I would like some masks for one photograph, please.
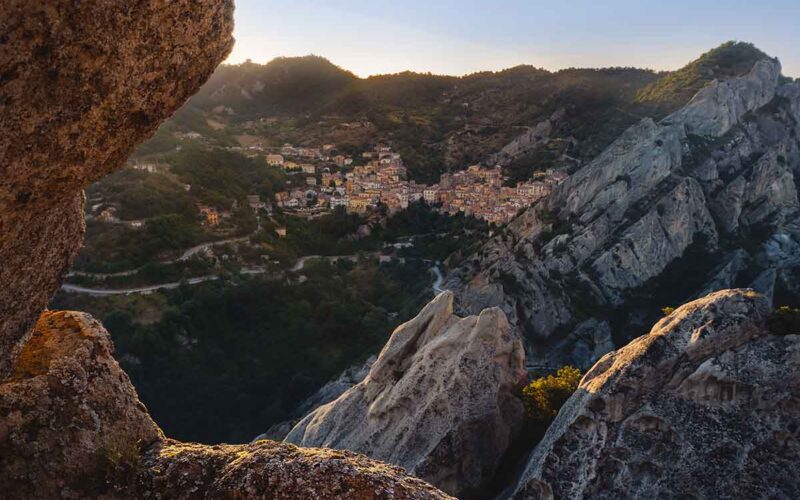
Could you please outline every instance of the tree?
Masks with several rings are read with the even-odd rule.
[[[564,366],[557,371],[555,375],[550,375],[536,379],[523,389],[523,401],[527,418],[539,423],[548,424],[556,417],[561,407],[577,388],[582,375],[580,369],[570,366]]]
[[[800,334],[800,309],[787,306],[781,306],[773,313],[769,320],[769,328],[771,333],[777,335],[795,335]]]

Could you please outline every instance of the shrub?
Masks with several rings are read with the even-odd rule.
[[[675,308],[674,307],[666,306],[665,308],[664,306],[661,310],[665,317],[671,314],[675,311]]]
[[[582,375],[580,370],[572,366],[564,366],[557,371],[555,375],[550,375],[536,379],[523,389],[523,402],[527,418],[535,422],[549,424],[554,419],[561,407],[577,388]]]
[[[781,306],[773,313],[768,322],[770,332],[776,335],[787,335],[800,334],[800,309],[786,306]]]

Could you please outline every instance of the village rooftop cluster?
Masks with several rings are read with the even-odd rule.
[[[407,172],[400,155],[387,146],[378,144],[373,151],[363,152],[360,159],[366,164],[354,166],[353,157],[335,154],[335,145],[326,145],[321,148],[297,148],[287,144],[277,153],[267,155],[266,160],[269,165],[282,168],[291,175],[305,176],[303,184],[290,190],[276,193],[276,204],[285,210],[300,215],[313,215],[343,206],[348,213],[363,214],[384,205],[391,214],[407,208],[409,204],[422,200],[442,212],[454,215],[459,212],[497,224],[507,223],[523,208],[530,206],[548,193],[568,176],[565,172],[551,169],[537,174],[532,181],[518,183],[515,187],[505,186],[500,166],[488,169],[475,165],[462,171],[442,174],[439,183],[429,186],[407,180]]]

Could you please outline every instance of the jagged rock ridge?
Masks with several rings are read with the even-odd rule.
[[[522,402],[513,394],[524,383],[525,377],[522,343],[512,332],[502,311],[496,308],[485,309],[479,316],[460,318],[453,314],[453,294],[445,291],[425,307],[418,316],[400,327],[394,332],[364,380],[347,391],[336,400],[313,411],[297,424],[287,436],[286,441],[304,446],[320,446],[357,451],[399,466],[456,496],[475,489],[492,476],[522,420]]]
[[[455,290],[462,306],[472,312],[499,305],[530,342],[528,356],[532,363],[559,365],[568,361],[586,368],[609,347],[604,333],[597,339],[592,331],[615,331],[617,346],[637,335],[661,307],[680,304],[706,291],[752,284],[771,297],[774,290],[798,290],[794,272],[800,263],[797,182],[800,165],[800,83],[781,83],[779,62],[762,58],[743,76],[709,84],[681,109],[657,123],[648,118],[631,127],[598,157],[568,178],[553,194],[515,219],[507,229],[450,274],[445,287]],[[687,274],[683,283],[664,284],[670,273]],[[700,267],[700,257],[707,259],[703,269],[686,272],[691,266]]]
[[[775,336],[766,331],[766,322],[770,309],[767,299],[751,290],[724,290],[681,307],[654,326],[651,332],[616,352],[604,356],[584,377],[577,392],[569,399],[532,455],[514,494],[515,499],[592,498],[798,498],[800,486],[796,473],[800,460],[800,335]]]

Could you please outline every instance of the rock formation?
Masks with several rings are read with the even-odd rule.
[[[352,366],[344,371],[335,379],[331,380],[313,394],[302,401],[292,413],[291,419],[274,424],[264,433],[256,437],[255,440],[264,439],[283,440],[299,421],[309,413],[319,407],[335,400],[348,390],[365,379],[376,359],[376,355],[372,355],[363,364]]]
[[[0,0],[0,33],[3,49],[0,59],[0,221],[0,461],[0,496],[7,498],[276,498],[424,499],[449,497],[400,470],[351,453],[300,449],[283,443],[261,442],[245,446],[204,446],[167,441],[142,405],[128,379],[111,355],[112,345],[106,331],[86,314],[67,312],[42,312],[60,284],[83,237],[83,187],[113,170],[206,80],[232,47],[232,2],[228,0],[138,0],[132,1]]]
[[[453,294],[445,291],[425,307],[417,317],[402,325],[394,332],[363,381],[347,391],[336,400],[315,410],[298,423],[285,440],[303,446],[319,446],[356,451],[399,466],[456,496],[476,488],[493,475],[502,456],[520,425],[523,413],[521,401],[513,394],[525,381],[524,361],[522,345],[512,332],[504,314],[497,308],[486,309],[478,316],[459,318],[453,314]]]
[[[399,498],[403,499],[448,498],[432,487],[398,469],[351,453],[299,448],[267,440],[244,446],[207,446],[166,440],[139,400],[129,379],[112,357],[112,346],[107,331],[87,314],[71,312],[45,312],[16,358],[8,377],[0,382],[0,491],[14,498],[314,498]]]
[[[504,234],[500,234],[449,274],[444,287],[456,291],[460,305],[474,314],[486,307],[500,306],[529,342],[528,358],[531,363],[558,366],[567,362],[589,367],[607,348],[605,333],[596,341],[586,330],[592,325],[611,326],[617,347],[638,335],[663,307],[678,305],[709,291],[738,286],[757,286],[770,296],[775,290],[784,296],[798,289],[795,270],[800,266],[800,206],[797,190],[800,168],[800,82],[782,83],[778,61],[761,58],[746,75],[708,84],[683,108],[657,123],[648,117],[630,128],[595,159],[569,177],[547,198],[515,219]],[[769,271],[757,284],[754,280],[762,273]]]
[[[0,62],[0,163],[3,167],[0,184],[0,283],[0,374],[6,368],[18,343],[31,329],[40,311],[48,304],[83,239],[82,188],[122,165],[135,146],[152,135],[159,123],[168,117],[200,87],[232,47],[231,29],[233,5],[231,0],[182,0],[167,2],[160,0],[74,2],[70,0],[5,0],[1,1],[0,33],[4,42]]]
[[[768,333],[766,322],[770,308],[766,298],[750,290],[724,290],[682,306],[653,327],[649,334],[604,357],[584,376],[577,392],[569,399],[531,457],[513,498],[518,499],[588,498],[799,498],[800,486],[796,473],[800,460],[800,335],[777,336]]]
[[[86,314],[67,312],[44,312],[17,357],[8,377],[0,383],[0,490],[19,498],[68,498],[95,492],[106,480],[105,474],[116,459],[137,455],[139,450],[164,437],[140,402],[128,378],[111,355],[112,348],[110,339],[99,323]]]

